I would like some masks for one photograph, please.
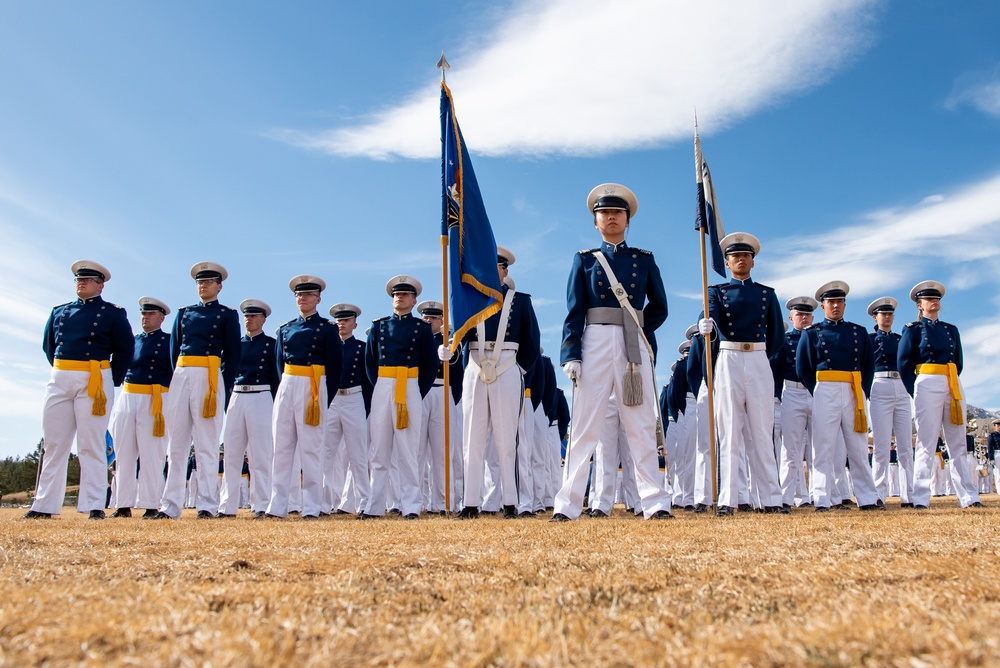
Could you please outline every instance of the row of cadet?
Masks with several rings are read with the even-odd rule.
[[[866,458],[869,413],[876,436],[876,469],[893,434],[910,436],[910,396],[918,430],[911,481],[900,499],[916,508],[928,507],[933,450],[941,430],[952,458],[965,457],[961,343],[955,326],[937,320],[944,285],[924,280],[910,293],[922,316],[896,334],[878,327],[874,333],[843,318],[848,285],[832,280],[810,297],[789,301],[793,328],[785,335],[776,291],[749,278],[761,245],[752,234],[732,233],[719,242],[733,279],[709,289],[709,312],[700,317],[683,370],[673,377],[685,376],[683,415],[693,414],[695,427],[666,429],[678,435],[666,476],[658,470],[657,446],[665,442],[655,388],[656,331],[667,318],[666,291],[652,252],[630,246],[625,239],[639,206],[634,192],[619,184],[605,183],[588,193],[586,205],[602,244],[572,256],[559,363],[574,387],[571,423],[561,484],[556,471],[559,415],[539,404],[530,375],[543,374],[542,387],[555,386],[552,364],[541,364],[538,327],[530,297],[506,284],[513,253],[498,247],[497,270],[504,287],[498,310],[467,332],[456,359],[431,324],[411,315],[421,286],[413,277],[397,276],[387,283],[393,314],[373,321],[366,343],[356,342],[353,355],[339,333],[340,321],[355,319],[361,310],[346,304],[336,326],[316,310],[325,284],[313,275],[291,280],[300,317],[280,327],[273,342],[249,327],[250,319],[267,317],[264,304],[243,303],[249,334],[240,342],[237,312],[217,303],[226,269],[207,261],[192,267],[200,302],[178,312],[172,331],[141,349],[169,348],[169,361],[161,376],[137,352],[124,312],[99,298],[110,272],[93,262],[76,262],[77,301],[53,309],[43,343],[54,369],[44,403],[45,456],[38,493],[28,517],[46,517],[59,511],[65,482],[65,463],[74,433],[79,441],[82,474],[79,510],[102,514],[84,479],[104,463],[100,456],[83,457],[92,440],[100,453],[111,387],[126,380],[121,405],[135,404],[135,432],[163,434],[171,464],[158,508],[146,514],[157,519],[180,516],[186,454],[193,441],[200,470],[216,457],[229,392],[226,445],[245,443],[254,467],[254,438],[273,438],[268,505],[254,509],[257,517],[286,515],[292,472],[301,470],[304,517],[323,513],[327,421],[339,422],[330,438],[347,443],[345,420],[335,417],[351,403],[364,405],[365,382],[371,383],[367,450],[343,447],[347,473],[355,488],[369,482],[367,502],[356,499],[343,508],[364,519],[379,517],[397,504],[400,514],[414,519],[421,512],[423,471],[443,471],[444,463],[424,454],[429,410],[424,400],[445,394],[432,391],[444,360],[463,385],[449,393],[461,426],[463,485],[459,518],[473,518],[488,507],[483,487],[490,458],[496,467],[501,509],[508,518],[531,513],[552,503],[554,523],[578,519],[593,467],[604,471],[591,487],[600,489],[620,465],[634,483],[633,509],[647,519],[670,519],[673,504],[697,511],[712,504],[706,386],[696,374],[713,360],[719,515],[729,515],[742,503],[765,512],[790,512],[794,474],[810,452],[810,496],[817,511],[841,506],[848,491],[839,481],[838,463],[850,462],[857,506],[867,510],[884,508],[885,490],[877,486]],[[961,507],[981,505],[965,466],[951,468]],[[199,492],[198,515],[232,514],[225,503]],[[776,397],[781,403],[781,446],[776,456],[773,442]],[[891,318],[896,303],[888,297],[875,318]],[[826,319],[810,326],[804,321],[821,303]],[[525,447],[533,432],[548,450]]]
[[[191,269],[200,301],[178,311],[170,334],[160,328],[171,308],[156,298],[139,299],[143,332],[133,337],[125,312],[99,297],[111,271],[91,260],[74,263],[78,300],[55,308],[45,329],[44,346],[54,368],[45,399],[43,464],[31,518],[58,514],[64,494],[66,453],[75,433],[82,463],[78,509],[101,519],[105,476],[98,476],[87,440],[107,425],[117,454],[112,494],[116,517],[130,516],[133,508],[145,510],[144,519],[178,518],[183,505],[187,453],[194,443],[193,485],[199,517],[234,516],[239,506],[240,463],[248,459],[251,509],[255,517],[284,517],[292,507],[308,519],[331,513],[353,513],[369,519],[393,512],[415,519],[421,511],[444,513],[444,363],[450,360],[451,508],[456,511],[475,496],[475,506],[520,517],[551,507],[560,482],[562,441],[570,414],[549,358],[541,354],[537,324],[528,295],[514,292],[507,270],[514,254],[500,247],[497,265],[508,298],[502,311],[507,321],[498,345],[476,345],[488,322],[469,334],[463,356],[452,356],[442,337],[442,304],[433,301],[415,302],[423,287],[413,276],[394,276],[386,285],[394,313],[374,321],[365,342],[353,336],[362,309],[346,302],[330,307],[331,322],[317,311],[326,282],[315,276],[300,275],[289,281],[300,316],[278,328],[274,339],[262,331],[271,307],[256,299],[241,302],[246,333],[240,338],[238,314],[216,300],[228,272],[218,263],[200,262]],[[463,412],[462,394],[484,394],[464,377],[466,368],[486,368],[505,383],[488,383],[515,419],[503,425],[475,406]],[[224,446],[222,488],[214,484],[214,464],[220,438]],[[462,450],[464,441],[480,445],[471,454]],[[478,429],[476,438],[463,438],[466,429]]]

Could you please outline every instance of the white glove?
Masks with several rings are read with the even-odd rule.
[[[706,336],[710,335],[713,332],[715,325],[714,321],[710,318],[701,318],[698,323],[698,330],[701,335]]]
[[[575,383],[579,381],[582,375],[582,363],[579,361],[570,361],[563,365],[563,371],[569,379]]]
[[[452,354],[449,347],[443,344],[438,347],[437,353],[440,361],[446,362],[450,361],[452,357]]]

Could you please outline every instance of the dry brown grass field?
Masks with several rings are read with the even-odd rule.
[[[58,520],[20,520],[23,509],[0,509],[0,662],[4,665],[266,666],[281,665],[588,666],[665,665],[945,666],[1000,665],[1000,502],[987,495],[985,509],[959,510],[953,497],[936,500],[929,511],[901,510],[894,501],[885,513],[795,511],[789,516],[741,514],[725,519],[679,512],[674,522],[643,522],[616,509],[613,518],[552,525],[543,519],[506,521],[490,517],[467,522],[440,518],[359,522],[346,515],[315,521],[196,520],[189,510],[180,521],[89,520],[68,508]]]

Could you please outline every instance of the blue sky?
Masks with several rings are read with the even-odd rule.
[[[964,384],[971,404],[1000,409],[1000,318],[997,314],[1000,229],[1000,4],[994,2],[659,2],[262,2],[258,1],[41,3],[12,1],[0,4],[0,244],[5,287],[0,296],[0,456],[27,454],[41,436],[41,400],[49,369],[39,343],[50,307],[73,299],[70,263],[82,257],[103,262],[114,274],[103,295],[126,308],[138,332],[137,298],[155,295],[176,309],[197,299],[188,270],[197,260],[221,261],[231,272],[220,299],[231,306],[250,296],[272,305],[269,332],[296,315],[287,280],[300,272],[318,274],[329,283],[320,309],[345,300],[362,306],[364,320],[390,312],[384,282],[398,272],[422,279],[425,299],[440,297],[440,152],[437,61],[443,49],[452,65],[448,79],[498,242],[518,255],[510,274],[535,300],[546,350],[557,352],[565,309],[565,282],[573,252],[597,244],[585,197],[596,184],[610,180],[631,186],[641,203],[628,242],[655,252],[670,299],[670,318],[659,332],[661,381],[700,305],[700,266],[694,217],[693,113],[697,107],[703,150],[713,173],[725,230],[752,232],[763,242],[754,277],[775,287],[783,301],[837,278],[851,284],[846,317],[868,325],[867,303],[884,294],[901,300],[897,329],[914,316],[907,292],[916,282],[933,277],[948,287],[941,317],[960,326],[965,346]]]

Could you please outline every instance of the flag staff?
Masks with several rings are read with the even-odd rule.
[[[452,507],[451,502],[451,483],[450,466],[451,462],[450,437],[450,362],[442,362],[443,372],[443,416],[445,511],[446,516],[450,515]],[[442,321],[443,345],[448,346],[450,332],[449,321],[448,264],[448,252],[449,238],[446,226],[445,233],[441,235],[442,258]],[[450,65],[445,57],[443,50],[436,67],[441,70],[441,85],[446,83],[446,70],[450,69]]]
[[[713,379],[713,359],[710,335],[704,338],[705,372],[704,376],[707,390],[707,411],[710,458],[710,467],[712,483],[712,505],[717,508],[718,494],[717,449],[715,430]],[[709,318],[708,282],[706,242],[707,225],[713,224],[705,210],[707,198],[699,194],[699,216],[703,224],[699,225],[700,235],[700,245],[703,310],[704,317]],[[697,114],[695,109],[694,123],[695,127],[695,147],[696,179],[699,184],[703,184],[703,169],[698,130]]]

